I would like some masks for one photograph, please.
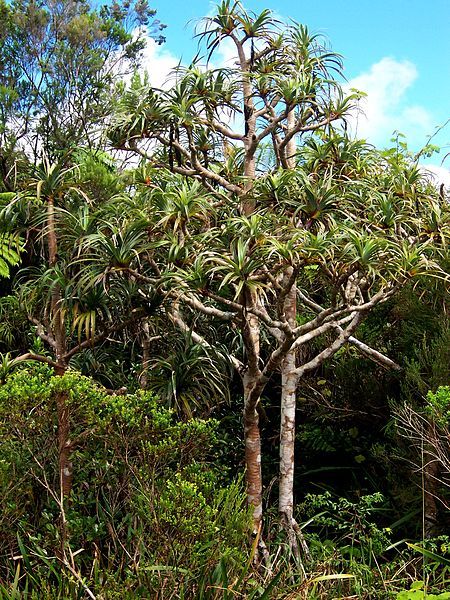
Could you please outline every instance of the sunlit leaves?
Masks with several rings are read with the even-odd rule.
[[[351,264],[355,263],[363,269],[375,269],[383,255],[383,251],[386,247],[386,243],[384,239],[368,234],[363,231],[347,230],[347,234],[349,241],[343,248],[343,253],[350,257]]]
[[[351,139],[345,136],[334,134],[329,135],[313,136],[309,137],[298,151],[299,160],[309,172],[320,174],[329,173],[338,178],[357,179],[364,178],[373,167],[378,158],[372,147],[364,141]]]
[[[383,228],[387,228],[391,227],[402,218],[401,214],[396,209],[396,205],[392,198],[384,195],[383,193],[374,198],[374,202],[376,210],[374,217],[375,222],[379,223]]]
[[[331,69],[340,74],[343,67],[342,57],[338,54],[326,49],[324,45],[324,38],[318,34],[312,34],[305,25],[293,22],[287,31],[287,37],[294,50],[293,55],[295,62],[295,66],[300,69],[306,69],[313,73],[320,74],[324,74]]]
[[[391,271],[395,270],[396,274],[407,278],[414,278],[421,275],[435,275],[445,277],[445,274],[432,257],[433,252],[431,248],[427,248],[427,246],[419,243],[412,245],[405,241],[395,249],[395,253],[392,260]]]
[[[402,280],[436,269],[431,258],[437,243],[444,249],[448,238],[448,209],[425,195],[429,192],[426,181],[419,179],[410,182],[416,187],[413,195],[396,193],[398,178],[403,176],[403,170],[390,170],[382,156],[364,142],[353,142],[338,135],[321,141],[312,139],[302,153],[300,166],[295,170],[277,169],[258,179],[252,192],[258,208],[248,217],[235,212],[238,205],[229,198],[217,203],[198,181],[160,173],[148,187],[145,176],[138,186],[143,201],[141,213],[145,218],[150,242],[144,238],[136,246],[147,244],[161,268],[163,281],[183,294],[190,290],[199,295],[212,293],[233,301],[239,300],[244,289],[258,288],[266,294],[266,287],[271,285],[264,274],[268,269],[276,278],[286,264],[299,268],[315,268],[314,276],[327,278],[331,283],[356,270],[376,287],[390,280]],[[138,254],[145,263],[145,251],[137,250]],[[136,255],[133,264],[140,265]]]
[[[260,212],[247,216],[240,216],[229,219],[227,225],[227,229],[235,238],[239,239],[248,240],[253,247],[262,244],[266,239],[272,225],[274,225],[273,218],[271,214],[267,212]]]
[[[230,244],[229,254],[224,256],[214,255],[213,260],[215,266],[210,271],[219,276],[220,280],[219,290],[226,286],[231,286],[234,291],[234,297],[237,298],[241,293],[245,286],[251,287],[254,285],[250,278],[263,264],[262,258],[252,251],[250,240],[245,240],[239,238]]]
[[[228,109],[239,110],[237,106],[239,87],[231,69],[223,68],[206,70],[195,63],[186,68],[180,66],[176,70],[177,83],[168,96],[171,100],[174,111],[180,111],[184,103],[186,115],[191,111],[191,124],[193,115],[202,116],[202,110],[205,110],[208,117],[216,116],[220,120],[222,116],[221,112]],[[189,102],[184,101],[189,97]]]
[[[209,51],[208,60],[219,45],[223,38],[233,33],[239,22],[236,14],[241,7],[240,2],[229,0],[223,0],[217,6],[216,15],[212,17],[208,17],[203,20],[204,28],[198,35],[205,39]]]
[[[134,86],[125,91],[121,96],[116,112],[114,124],[109,131],[109,136],[114,145],[121,147],[129,138],[148,136],[150,132],[157,133],[164,130],[170,116],[170,110],[168,105],[164,101],[163,95],[151,89],[149,85],[143,84],[142,87]]]
[[[241,11],[236,13],[237,19],[241,26],[247,38],[259,37],[267,34],[278,22],[273,16],[272,12],[267,9],[263,10],[259,15],[253,14],[247,14],[242,8]]]
[[[22,241],[18,235],[5,233],[0,233],[0,277],[10,277],[10,268],[19,264],[20,260],[20,255],[23,250],[23,245]]]
[[[133,265],[138,263],[140,254],[146,251],[150,246],[148,239],[146,222],[135,222],[131,223],[126,223],[122,226],[104,224],[103,228],[97,233],[86,236],[82,241],[82,247],[87,251],[95,251],[97,259],[101,260],[109,270],[129,268]]]
[[[204,222],[214,214],[210,200],[205,194],[201,185],[196,181],[189,183],[185,181],[180,181],[179,185],[168,188],[155,188],[152,192],[153,211],[156,219],[156,226],[161,226],[164,228],[169,228],[174,232],[180,231],[184,234],[188,233],[188,225],[191,220]]]
[[[314,220],[319,221],[325,219],[327,215],[335,209],[335,213],[338,211],[339,201],[338,190],[331,179],[327,178],[326,180],[317,182],[308,181],[299,191],[298,206],[296,210],[296,215],[300,212],[304,214],[308,220],[306,226],[310,226]]]
[[[303,101],[308,101],[315,104],[315,97],[317,89],[317,85],[318,81],[314,79],[312,75],[300,73],[288,78],[281,76],[274,76],[273,81],[273,91],[278,92],[281,98],[285,101],[287,105],[292,106],[297,105]]]
[[[450,227],[450,211],[448,207],[442,206],[439,203],[430,201],[429,204],[429,210],[424,219],[422,224],[425,235],[435,243],[443,248],[446,248],[448,244],[448,231]]]

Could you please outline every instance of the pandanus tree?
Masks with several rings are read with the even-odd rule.
[[[109,290],[103,285],[91,280],[89,286],[84,285],[85,275],[82,258],[84,241],[94,234],[103,220],[102,203],[97,204],[85,193],[91,185],[80,176],[84,168],[45,161],[33,169],[24,188],[12,196],[0,212],[0,223],[26,239],[24,257],[28,265],[15,271],[8,311],[19,313],[29,324],[29,330],[21,348],[14,348],[12,367],[31,359],[52,366],[56,375],[64,375],[72,360],[86,352],[92,352],[107,339],[118,338],[146,314],[135,288],[126,281],[120,281],[120,288]],[[61,514],[60,530],[62,555],[66,557],[68,534],[64,508],[70,499],[73,477],[73,452],[78,442],[71,434],[73,418],[70,413],[69,391],[65,389],[56,389],[53,399],[56,411],[58,458],[58,473],[54,484],[60,488],[55,497],[60,498]],[[116,256],[125,256],[125,249],[116,248]],[[40,340],[29,349],[30,337]],[[120,246],[121,239],[115,245]]]
[[[410,277],[437,267],[432,256],[442,245],[448,226],[446,207],[440,207],[432,191],[418,174],[413,183],[408,177],[415,169],[398,156],[389,162],[371,148],[338,135],[332,126],[346,116],[358,94],[344,97],[338,79],[342,65],[339,56],[325,48],[323,40],[299,24],[280,24],[267,10],[258,15],[247,13],[239,3],[224,2],[218,6],[216,15],[206,19],[199,36],[210,59],[225,40],[235,45],[236,63],[229,67],[214,69],[196,64],[176,70],[174,86],[168,91],[156,90],[136,79],[120,101],[110,139],[116,147],[141,155],[146,176],[135,184],[133,203],[147,219],[151,253],[140,253],[139,268],[134,269],[135,280],[165,289],[168,315],[183,330],[191,329],[194,340],[208,345],[209,341],[194,329],[199,315],[213,323],[223,322],[240,333],[245,351],[244,356],[229,355],[243,382],[245,446],[248,500],[253,507],[255,536],[260,534],[263,516],[259,408],[264,389],[273,373],[283,371],[279,509],[294,552],[298,554],[293,507],[293,494],[295,393],[300,380],[349,343],[391,368],[396,364],[352,336],[374,306],[389,299]],[[439,217],[433,232],[427,229],[432,214]]]

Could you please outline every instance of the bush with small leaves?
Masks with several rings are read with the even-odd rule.
[[[216,459],[218,422],[211,420],[176,421],[173,412],[163,407],[152,393],[140,391],[134,394],[110,395],[90,379],[72,371],[57,378],[46,365],[15,370],[0,388],[0,491],[4,506],[0,518],[0,580],[14,581],[13,557],[28,555],[25,572],[31,568],[34,584],[52,577],[47,562],[51,562],[56,572],[61,569],[59,558],[61,509],[59,495],[55,392],[68,392],[71,427],[71,457],[74,473],[72,493],[65,511],[70,549],[76,553],[75,564],[79,575],[94,580],[89,584],[104,591],[105,582],[114,579],[119,595],[143,590],[150,596],[160,587],[163,568],[166,585],[176,590],[180,584],[179,572],[191,573],[184,583],[186,592],[195,588],[196,572],[212,570],[224,554],[236,570],[246,563],[250,516],[240,482],[231,484],[226,477],[227,472]]]

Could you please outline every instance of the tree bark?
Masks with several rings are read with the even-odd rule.
[[[261,528],[263,510],[262,501],[262,482],[261,459],[261,442],[258,411],[253,399],[251,399],[255,383],[252,377],[244,374],[244,429],[247,497],[248,503],[253,509],[253,534],[258,536]]]
[[[144,320],[142,323],[141,344],[142,350],[142,369],[140,374],[139,379],[140,388],[144,390],[147,389],[148,383],[148,373],[150,361],[150,352],[151,346],[149,326],[148,321]]]
[[[247,373],[243,375],[244,393],[244,427],[247,499],[249,505],[253,508],[252,519],[252,533],[257,542],[256,550],[253,560],[255,566],[259,566],[262,561],[269,568],[270,557],[264,541],[263,530],[263,501],[262,494],[263,488],[261,462],[261,440],[259,422],[258,405],[266,380],[261,373]]]
[[[296,559],[300,559],[298,546],[294,529],[294,518],[293,514],[294,502],[293,494],[294,488],[295,446],[295,423],[297,379],[295,373],[295,350],[291,350],[283,361],[281,371],[282,380],[281,403],[280,446],[279,487],[279,506],[280,522],[288,537],[289,545]]]
[[[70,419],[67,392],[58,392],[55,397],[57,410],[58,430],[59,476],[61,498],[69,497],[72,488],[73,468],[70,458],[71,451],[70,430]],[[61,309],[61,291],[59,286],[55,285],[52,292],[51,301],[51,307],[53,327],[53,335],[56,346],[55,350],[57,367],[55,369],[55,375],[62,376],[66,372],[67,366],[64,357],[67,352],[67,343],[63,313]],[[56,267],[58,256],[58,249],[54,208],[54,200],[51,195],[47,201],[47,240],[49,267]]]
[[[296,355],[295,350],[290,350],[286,355],[281,366],[281,395],[280,452],[279,495],[279,512],[287,522],[291,522],[293,517],[293,494],[295,442],[295,421],[297,376],[295,372],[296,366]],[[287,321],[291,327],[295,328],[296,308],[296,287],[292,286],[287,295],[284,304],[284,313]],[[292,267],[288,267],[284,275],[285,284],[292,273]]]
[[[253,520],[254,534],[259,536],[261,528],[263,510],[262,505],[261,445],[261,440],[257,407],[264,384],[261,388],[261,374],[259,369],[260,349],[260,327],[258,319],[254,315],[247,313],[242,322],[243,341],[247,356],[247,369],[242,377],[244,396],[244,429],[247,494],[248,503],[253,507]],[[253,307],[257,302],[257,295],[251,290],[247,289],[243,291],[242,300],[245,307]]]
[[[286,164],[289,169],[295,169],[295,164],[296,144],[295,137],[292,137],[286,145],[285,149],[286,157]],[[294,129],[296,119],[294,110],[288,111],[287,120],[287,133]]]
[[[241,201],[241,212],[247,216],[254,212],[256,205],[255,199],[248,193],[252,190],[256,176],[256,164],[255,157],[256,147],[255,143],[256,137],[256,119],[254,102],[249,70],[249,64],[247,60],[242,42],[232,35],[232,38],[236,46],[241,69],[242,81],[243,104],[244,126],[245,128],[243,141],[245,153],[244,156],[244,176],[246,180]]]
[[[298,378],[295,372],[296,366],[296,349],[291,349],[284,358],[281,367],[281,393],[280,410],[281,414],[280,425],[280,454],[279,477],[279,507],[280,523],[287,535],[289,546],[296,561],[300,561],[298,538],[304,551],[307,553],[307,546],[294,518],[294,482],[295,460],[295,440],[296,394]],[[284,302],[284,315],[289,325],[293,330],[296,326],[297,300],[297,289],[294,283],[289,291]],[[295,159],[296,145],[294,136],[287,144],[285,149],[286,155],[285,159],[287,167],[291,169],[295,169]],[[287,116],[287,123],[288,133],[295,125],[295,115],[292,109]],[[293,273],[293,267],[288,267],[284,274],[284,285],[287,285]]]
[[[286,355],[281,366],[281,376],[282,382],[280,408],[281,415],[280,430],[280,454],[279,477],[279,507],[280,523],[287,535],[289,546],[296,561],[300,561],[300,553],[299,542],[304,555],[308,556],[308,548],[301,532],[294,518],[294,483],[295,461],[295,441],[296,393],[298,382],[298,376],[296,372],[296,350],[291,348]],[[294,283],[289,291],[284,301],[284,315],[291,328],[294,329],[296,325],[297,301],[297,290]],[[286,285],[293,273],[292,267],[288,267],[284,274],[284,282]]]

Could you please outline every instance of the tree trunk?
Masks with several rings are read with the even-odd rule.
[[[71,449],[70,432],[70,421],[67,392],[58,392],[55,399],[57,408],[58,430],[59,476],[61,498],[69,497],[72,488],[73,470],[70,458]],[[67,366],[64,359],[67,349],[67,343],[63,313],[61,309],[61,291],[59,286],[55,285],[52,292],[51,301],[51,308],[53,327],[53,335],[55,342],[55,351],[58,367],[55,371],[55,375],[62,376],[66,372]],[[55,267],[57,263],[57,253],[58,249],[54,209],[54,198],[50,196],[47,202],[47,242],[50,267]]]
[[[73,466],[70,459],[71,451],[70,428],[70,422],[68,402],[68,395],[66,391],[56,392],[55,398],[56,402],[58,425],[58,444],[59,466],[59,477],[61,498],[65,498],[69,497],[72,489],[73,471]],[[66,367],[62,365],[57,369],[55,369],[55,375],[62,376],[66,372]]]
[[[244,193],[241,199],[241,212],[247,216],[253,213],[256,207],[256,203],[255,199],[250,193],[254,185],[254,181],[256,177],[256,162],[255,157],[256,147],[255,143],[256,133],[256,122],[257,122],[253,97],[253,92],[249,70],[249,66],[247,62],[243,45],[237,42],[237,50],[242,73],[242,87],[243,97],[244,135],[244,174],[245,180],[244,189]]]
[[[281,370],[282,380],[281,403],[280,446],[279,489],[279,511],[281,523],[287,534],[290,546],[296,559],[300,558],[293,524],[294,520],[293,513],[294,501],[293,497],[294,483],[295,453],[295,423],[297,379],[295,375],[295,351],[290,351],[283,361]]]
[[[295,169],[296,142],[295,137],[292,137],[287,144],[285,149],[286,157],[286,164],[289,169]],[[294,129],[296,121],[295,113],[292,109],[287,116],[287,133]]]
[[[295,372],[296,366],[296,350],[290,350],[285,357],[281,366],[281,375],[282,383],[280,408],[281,412],[280,435],[280,461],[279,484],[279,512],[282,518],[287,524],[292,522],[293,514],[293,491],[294,477],[295,423],[297,377]],[[286,297],[284,303],[284,313],[287,321],[291,327],[295,328],[296,310],[296,288],[293,284]],[[287,284],[292,274],[292,267],[288,267],[284,275],[284,283]]]
[[[261,560],[268,564],[269,560],[268,552],[264,542],[262,529],[263,523],[263,510],[262,493],[263,489],[261,463],[261,439],[259,421],[258,405],[267,380],[262,374],[259,368],[260,356],[260,326],[258,318],[249,312],[244,318],[242,330],[244,345],[246,350],[248,367],[242,378],[244,394],[244,428],[247,499],[248,503],[253,509],[253,534],[257,540],[257,551],[254,557],[254,561],[257,565]],[[257,305],[258,301],[257,293],[247,288],[243,293],[243,304],[248,307]]]
[[[144,390],[147,389],[148,383],[148,375],[150,360],[150,352],[151,346],[149,326],[148,321],[144,320],[142,323],[141,344],[142,350],[142,369],[140,374],[139,379],[140,388]]]
[[[263,510],[262,503],[262,483],[261,460],[261,441],[259,423],[259,416],[257,410],[253,402],[249,401],[251,394],[252,382],[244,375],[244,393],[245,397],[244,412],[244,430],[247,495],[249,505],[253,507],[253,531],[255,535],[259,534],[261,526]]]
[[[295,438],[296,394],[298,378],[295,373],[296,365],[296,350],[289,350],[281,365],[281,376],[282,382],[280,408],[281,415],[280,424],[280,455],[279,478],[279,507],[280,523],[287,535],[289,545],[296,561],[300,561],[298,538],[304,551],[307,554],[306,544],[294,518],[294,482],[295,460]],[[294,283],[285,299],[284,306],[285,318],[292,329],[296,327],[297,297],[297,291]],[[295,168],[296,143],[294,136],[286,146],[286,165],[290,170]],[[287,134],[295,125],[295,114],[292,109],[287,115]],[[288,267],[284,274],[284,285],[288,283],[293,271],[292,267]]]
[[[296,561],[300,561],[299,541],[304,554],[308,555],[308,550],[302,534],[294,518],[294,482],[295,460],[295,442],[296,392],[299,378],[295,372],[296,366],[296,349],[288,351],[281,365],[281,376],[282,382],[280,408],[281,413],[280,432],[279,498],[279,507],[280,523],[287,535],[289,546]],[[286,296],[284,304],[284,314],[291,328],[295,328],[296,322],[297,303],[296,296],[296,286],[293,285]],[[292,267],[288,267],[284,275],[284,283],[287,284],[293,272]]]
[[[263,510],[262,505],[261,445],[259,422],[259,417],[257,409],[263,387],[261,387],[261,374],[259,370],[260,346],[260,328],[258,319],[253,314],[247,314],[244,320],[242,331],[249,366],[243,376],[244,406],[244,429],[247,494],[248,504],[253,507],[253,520],[254,534],[259,536],[261,528]],[[243,300],[246,307],[254,306],[257,302],[256,294],[248,289],[243,292]]]
[[[260,373],[252,376],[247,373],[243,376],[244,392],[244,427],[247,499],[248,503],[253,509],[252,520],[253,524],[252,533],[257,542],[256,551],[253,557],[253,563],[258,567],[262,561],[268,568],[270,560],[269,554],[265,544],[262,530],[263,526],[263,506],[262,493],[263,489],[261,463],[261,440],[259,422],[259,416],[257,408],[262,391],[265,386],[265,381]]]

